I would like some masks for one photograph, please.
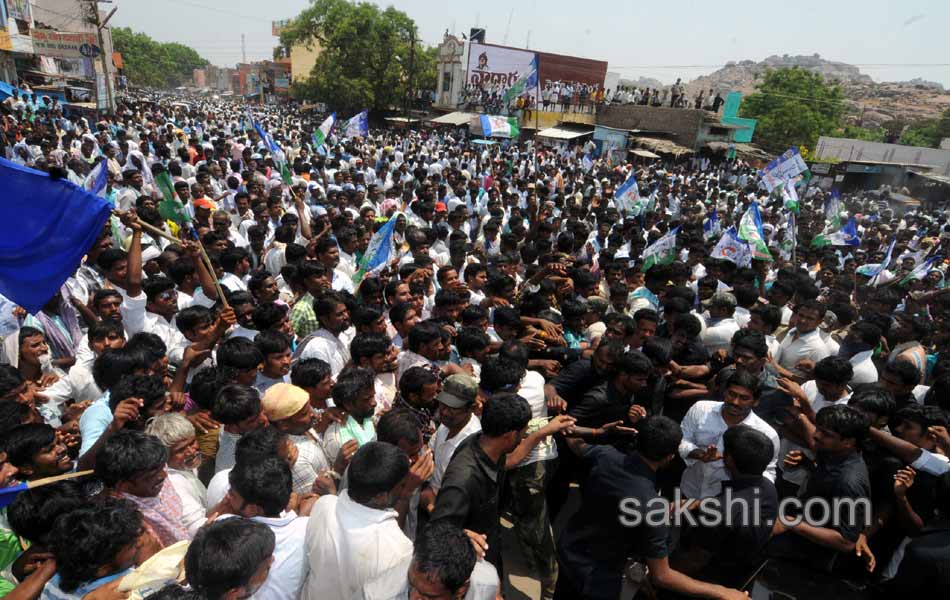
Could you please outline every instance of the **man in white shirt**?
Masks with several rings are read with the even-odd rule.
[[[851,397],[852,391],[848,384],[852,379],[852,366],[846,359],[838,357],[827,357],[817,363],[814,369],[814,379],[806,382],[800,386],[786,379],[779,380],[780,385],[797,403],[800,409],[796,411],[791,411],[786,419],[786,428],[783,432],[780,456],[784,457],[793,451],[799,451],[813,462],[816,454],[809,449],[808,439],[813,435],[816,414],[824,407],[839,404],[846,404]],[[807,482],[809,471],[800,465],[790,467],[783,464],[781,468],[783,480],[801,487]]]
[[[796,306],[794,314],[794,327],[789,330],[782,341],[777,355],[773,358],[782,368],[797,373],[796,368],[801,361],[806,360],[816,363],[830,354],[818,328],[827,310],[824,305],[816,300],[810,300]]]
[[[180,361],[184,349],[189,343],[175,323],[175,315],[178,311],[177,294],[173,281],[161,276],[149,278],[145,285],[144,294],[140,290],[134,295],[124,295],[121,309],[122,319],[126,332],[130,337],[139,332],[147,332],[157,334],[166,346],[167,354],[172,362]],[[140,285],[136,291],[143,289]],[[130,285],[129,290],[135,289]]]
[[[400,484],[409,471],[409,460],[403,451],[393,445],[379,442],[371,442],[361,447],[353,457],[347,470],[348,488],[337,496],[323,495],[313,507],[306,535],[306,556],[310,570],[301,598],[305,600],[351,600],[368,582],[412,557],[412,544],[400,527],[395,506],[402,490]]]
[[[729,350],[733,335],[741,328],[734,317],[736,306],[736,299],[730,292],[716,292],[709,301],[708,308],[709,316],[706,320],[706,328],[700,335],[705,348],[711,354],[718,350]]]
[[[740,424],[749,426],[766,434],[773,443],[775,451],[773,458],[763,475],[771,481],[775,482],[777,459],[780,447],[779,437],[773,428],[753,412],[759,401],[759,384],[754,376],[744,371],[735,371],[725,382],[724,402],[700,401],[692,406],[682,421],[683,439],[679,448],[680,455],[686,462],[687,468],[682,477],[681,486],[684,497],[698,499],[716,496],[721,492],[722,482],[730,478],[722,459],[724,447],[723,434],[729,428]]]
[[[335,378],[349,361],[351,357],[349,348],[356,331],[351,326],[349,312],[339,295],[332,293],[328,293],[313,302],[314,312],[320,323],[320,328],[299,343],[295,360],[302,360],[310,358],[319,358],[331,366],[331,375]]]
[[[339,268],[340,262],[340,250],[335,240],[329,237],[324,237],[319,240],[316,245],[315,250],[316,257],[327,269],[333,273],[331,286],[334,291],[347,291],[351,293],[355,293],[355,289],[352,281],[351,276],[347,276],[343,270]]]
[[[849,360],[853,370],[853,374],[850,383],[853,386],[878,382],[878,371],[873,361],[874,350],[880,342],[882,333],[881,329],[872,323],[864,321],[859,321],[850,327],[846,336],[840,346],[838,355]]]
[[[494,600],[498,595],[499,581],[497,573],[490,563],[478,559],[470,540],[463,530],[445,521],[431,523],[417,536],[412,556],[366,584],[355,598],[363,600],[402,600],[412,597],[409,590],[416,590],[423,598],[452,598],[460,600]],[[461,577],[461,573],[468,573],[468,578],[461,582]]]
[[[232,218],[231,214],[223,210],[219,210],[214,213],[212,217],[212,226],[214,231],[223,237],[228,238],[237,248],[246,248],[249,244],[246,238],[232,227]]]
[[[309,521],[309,517],[299,516],[293,511],[284,511],[292,494],[292,478],[290,468],[283,459],[276,456],[236,464],[229,474],[230,489],[225,499],[231,514],[264,524],[274,533],[276,542],[270,572],[265,582],[254,594],[254,598],[261,600],[285,600],[298,598],[310,566],[305,557],[305,541]]]
[[[437,397],[440,425],[428,443],[433,453],[434,470],[429,483],[434,496],[439,491],[444,473],[456,449],[469,435],[481,431],[481,425],[478,417],[473,414],[475,397],[464,392],[471,386],[457,386],[448,383],[457,381],[474,383],[473,379],[467,375],[457,374],[446,378],[446,385]],[[475,384],[476,394],[477,396],[477,384]]]
[[[358,272],[358,266],[355,255],[357,247],[356,231],[350,227],[344,227],[337,233],[337,239],[339,246],[339,261],[336,269],[346,276],[350,278]]]
[[[222,268],[225,272],[219,282],[232,292],[239,291],[248,291],[247,280],[248,275],[251,269],[250,256],[247,250],[243,248],[234,248],[226,251],[222,254],[220,259]]]

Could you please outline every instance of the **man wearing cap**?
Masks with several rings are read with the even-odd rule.
[[[322,446],[322,441],[319,435],[313,428],[314,415],[309,400],[309,393],[301,388],[288,383],[277,383],[267,389],[262,398],[262,409],[269,422],[277,429],[287,434],[298,450],[298,457],[292,468],[293,490],[299,495],[309,493],[317,477],[329,471],[331,466]]]
[[[433,454],[435,468],[430,481],[430,486],[433,493],[438,493],[446,469],[456,449],[469,435],[481,431],[481,425],[478,417],[473,414],[477,393],[477,383],[470,375],[456,374],[448,377],[443,384],[443,388],[437,397],[437,407],[440,424],[429,444]]]
[[[194,197],[193,204],[195,216],[195,226],[199,226],[211,227],[211,214],[216,208],[212,201],[204,197]]]

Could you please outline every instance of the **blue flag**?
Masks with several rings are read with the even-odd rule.
[[[375,274],[385,268],[394,252],[393,235],[398,213],[393,215],[385,225],[374,233],[360,262],[358,272],[352,276],[354,283],[360,283],[365,276]]]
[[[106,164],[107,160],[103,157],[97,165],[90,172],[84,182],[83,188],[96,196],[100,195],[102,191],[106,189],[108,182],[108,178],[109,172]]]
[[[355,115],[348,120],[344,130],[345,136],[350,138],[357,137],[366,137],[368,134],[368,110],[363,110],[363,111]]]
[[[721,232],[721,222],[718,216],[717,210],[714,208],[707,219],[703,224],[704,235],[704,239],[708,240],[720,234]]]
[[[861,245],[861,240],[858,234],[855,218],[851,217],[838,231],[830,233],[822,233],[812,239],[812,247],[822,247],[830,245],[837,246],[850,246],[857,247]]]
[[[73,273],[86,253],[102,232],[112,207],[108,202],[65,180],[51,180],[48,174],[0,159],[0,187],[5,195],[0,204],[0,294],[15,302],[31,313],[37,313]]]
[[[622,216],[633,210],[640,200],[639,190],[635,175],[635,173],[631,173],[630,177],[620,186],[614,192],[614,205]]]
[[[252,118],[253,125],[258,134],[262,139],[267,149],[272,155],[275,161],[279,163],[285,162],[285,157],[284,153],[280,147],[269,133],[263,130],[260,124]]]

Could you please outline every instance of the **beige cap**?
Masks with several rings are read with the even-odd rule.
[[[299,412],[303,407],[309,403],[309,394],[301,388],[287,383],[277,383],[268,388],[262,397],[262,409],[269,421],[278,421],[289,418]]]

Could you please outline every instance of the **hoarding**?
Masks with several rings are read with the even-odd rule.
[[[466,75],[466,83],[473,84],[481,88],[491,88],[499,84],[502,90],[506,90],[514,84],[521,75],[529,71],[535,54],[529,51],[485,44],[471,43],[469,50],[468,67]]]
[[[29,0],[6,0],[7,17],[31,23],[31,8]]]
[[[489,44],[471,43],[469,48],[468,67],[466,73],[466,83],[476,85],[482,88],[491,88],[499,84],[503,91],[515,83],[519,77],[530,69],[531,63],[536,53],[539,60],[539,83],[542,88],[560,83],[581,84],[591,85],[599,89],[603,87],[607,73],[607,62],[543,52],[532,52],[527,50]]]
[[[62,58],[79,58],[97,56],[99,52],[97,36],[93,33],[75,32],[66,32],[49,30],[33,29],[32,36],[34,49],[36,54],[42,56],[50,56]]]

